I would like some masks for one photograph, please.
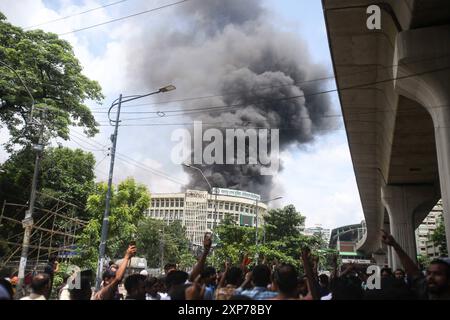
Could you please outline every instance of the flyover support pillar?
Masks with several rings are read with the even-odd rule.
[[[447,248],[450,248],[450,80],[450,25],[444,25],[426,28],[421,28],[400,32],[397,37],[394,64],[394,75],[398,79],[395,83],[395,88],[398,94],[403,95],[419,103],[427,109],[431,115],[435,130],[435,134],[440,186],[444,213],[444,221],[447,238]]]

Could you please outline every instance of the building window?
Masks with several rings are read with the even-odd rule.
[[[224,205],[225,210],[229,210],[229,203],[225,203],[225,207]]]

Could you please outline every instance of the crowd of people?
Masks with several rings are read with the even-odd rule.
[[[95,292],[92,281],[94,277],[93,271],[86,270],[78,273],[78,286],[69,286],[69,277],[64,278],[66,282],[57,290],[58,299],[63,300],[242,300],[410,300],[418,299],[441,300],[450,300],[450,261],[446,258],[434,259],[424,271],[420,270],[391,235],[382,230],[382,241],[393,248],[404,268],[393,271],[386,267],[381,270],[380,287],[375,289],[368,286],[369,277],[365,269],[351,263],[339,271],[336,258],[333,262],[333,268],[328,275],[324,273],[319,274],[317,267],[318,261],[307,248],[301,249],[300,256],[304,274],[300,274],[295,266],[282,263],[268,264],[264,261],[249,269],[245,259],[238,267],[225,263],[223,270],[218,271],[205,263],[212,244],[210,237],[204,236],[203,252],[190,273],[178,269],[176,264],[167,264],[164,268],[164,275],[160,277],[149,276],[146,272],[131,274],[125,277],[130,260],[136,253],[136,246],[130,244],[120,265],[111,264],[103,273],[101,287]],[[29,285],[30,294],[20,299],[25,300],[45,300],[49,298],[57,262],[53,259],[44,272],[34,276]],[[3,278],[0,282],[0,299],[13,299],[14,295],[13,285],[10,280]]]

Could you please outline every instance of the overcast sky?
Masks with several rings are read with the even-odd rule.
[[[306,217],[306,227],[318,225],[329,228],[358,223],[363,219],[363,215],[342,120],[338,119],[336,128],[316,137],[313,142],[285,150],[281,156],[284,170],[274,177],[275,185],[272,196],[283,196],[282,200],[275,202],[273,206],[292,204]],[[164,42],[164,28],[182,27],[182,21],[176,19],[179,7],[187,5],[183,3],[178,5],[97,27],[60,36],[72,44],[76,55],[83,65],[85,75],[99,82],[106,97],[103,106],[89,104],[95,112],[104,112],[112,101],[121,93],[128,95],[148,92],[148,84],[140,82],[134,71],[139,69],[141,73],[145,60],[135,58],[136,50],[145,46],[146,39]],[[119,153],[115,170],[115,183],[131,175],[144,184],[154,193],[179,191],[188,177],[179,166],[171,162],[170,153],[174,144],[170,139],[174,126],[120,127],[118,146]],[[312,62],[321,65],[332,75],[331,61],[320,0],[265,0],[264,7],[270,14],[272,27],[296,36],[306,47]],[[0,9],[12,23],[24,28],[71,15],[117,1],[105,0],[1,0]],[[62,34],[113,19],[176,2],[176,0],[156,0],[152,1],[128,0],[112,6],[40,26],[44,30]],[[91,141],[74,132],[69,146],[82,148],[93,152],[98,162],[96,172],[98,180],[106,180],[109,167],[109,157],[105,156],[113,128],[103,125],[99,134]],[[177,78],[177,91],[158,97],[159,101],[201,96],[202,92],[191,92],[183,85],[190,80]],[[159,111],[162,105],[147,105],[127,108],[123,111]],[[179,117],[169,120],[150,119],[144,123],[182,123],[190,119]],[[166,77],[159,75],[158,66],[153,65],[153,70],[144,71],[163,85]],[[340,114],[339,102],[336,94],[330,94],[332,114]],[[147,52],[149,61],[157,57],[164,60],[164,52]],[[105,113],[94,113],[99,122],[104,124]],[[165,104],[164,108],[178,107],[175,103]],[[0,141],[7,139],[4,130],[0,134]],[[0,161],[4,161],[7,155],[1,150]],[[139,103],[150,103],[156,101],[149,98]],[[330,88],[334,87],[334,81],[325,84]],[[172,81],[174,75],[168,75],[166,79]],[[203,92],[203,96],[215,93]],[[191,61],[183,61],[187,66]],[[200,2],[206,0],[190,0]]]

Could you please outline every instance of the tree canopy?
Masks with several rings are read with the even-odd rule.
[[[34,98],[36,110],[33,117],[40,117],[42,108],[46,107],[45,117],[39,119],[44,122],[46,134],[50,137],[58,137],[68,140],[69,126],[82,126],[88,135],[93,135],[98,132],[97,124],[89,108],[84,104],[87,99],[99,102],[103,99],[100,85],[83,75],[81,64],[75,56],[72,48],[68,41],[59,39],[57,35],[39,30],[26,31],[7,22],[5,16],[0,12],[0,119],[0,130],[3,126],[7,128],[11,139],[6,143],[7,151],[12,152],[16,146],[25,146],[36,142],[37,128],[29,123],[32,100],[25,88],[12,69],[19,75],[26,84]]]
[[[129,243],[137,238],[139,221],[143,219],[146,212],[150,204],[150,194],[146,186],[138,183],[132,178],[128,178],[112,188],[111,199],[111,209],[109,219],[109,232],[106,247],[106,255],[113,259],[122,257]],[[98,257],[98,251],[100,240],[107,188],[106,182],[97,184],[93,193],[88,197],[87,204],[87,211],[89,218],[89,223],[84,229],[78,242],[78,246],[80,251],[79,264],[82,266],[90,267],[95,270]]]
[[[316,236],[309,237],[302,234],[300,229],[304,223],[305,217],[298,212],[292,204],[283,208],[269,210],[266,216],[264,216],[264,225],[258,228],[258,245],[256,245],[256,235],[255,228],[237,225],[230,215],[225,218],[215,231],[217,240],[216,246],[214,250],[214,254],[210,259],[210,263],[220,268],[226,260],[235,265],[240,263],[244,254],[247,254],[252,264],[256,263],[255,259],[257,255],[260,260],[265,259],[267,264],[275,261],[289,263],[299,266],[300,249],[306,245],[316,252],[323,244],[323,240]]]
[[[167,225],[164,221],[149,218],[145,218],[139,223],[138,228],[137,240],[138,254],[145,257],[150,268],[156,268],[161,267],[161,264],[171,263],[178,264],[180,269],[190,269],[195,263],[195,259],[192,253],[190,252],[189,241],[186,237],[185,230],[180,221],[175,221]]]
[[[38,179],[38,187],[39,193],[37,193],[35,218],[38,219],[42,213],[38,210],[42,208],[51,209],[56,203],[57,199],[76,205],[76,207],[71,206],[70,210],[74,210],[75,217],[82,219],[87,219],[85,208],[87,198],[93,192],[95,185],[94,165],[95,161],[93,154],[77,149],[71,149],[64,147],[46,148],[42,155],[41,169]],[[3,206],[4,201],[21,205],[28,203],[34,166],[34,152],[29,148],[25,148],[11,155],[9,159],[0,165],[0,202]],[[3,219],[0,229],[0,238],[7,239],[22,232],[23,228],[21,224],[17,224]],[[20,220],[25,213],[16,211],[20,207],[5,207],[4,217],[13,217]],[[51,229],[52,219],[47,219],[44,227]],[[3,245],[3,252],[9,252],[8,246]]]
[[[447,246],[446,237],[445,226],[443,222],[443,219],[441,219],[437,227],[431,237],[431,239],[435,245],[439,247],[440,252],[442,256],[447,256],[448,254],[448,250]]]

